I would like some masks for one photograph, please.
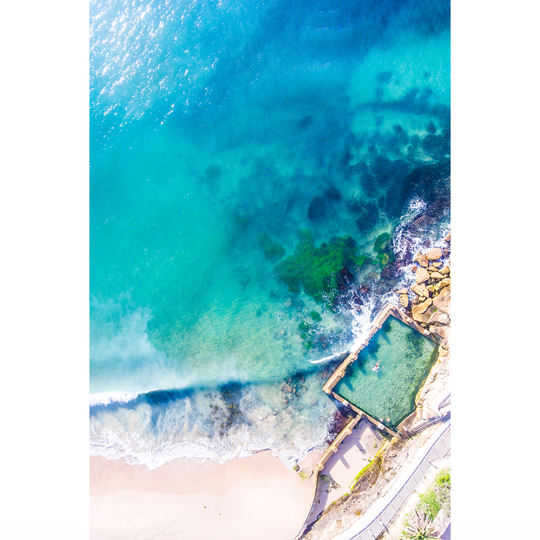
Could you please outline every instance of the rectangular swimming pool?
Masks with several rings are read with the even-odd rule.
[[[391,314],[349,368],[344,377],[333,389],[335,393],[387,426],[393,429],[415,409],[415,397],[426,379],[438,355],[438,345],[396,318]],[[374,369],[378,364],[378,369]]]

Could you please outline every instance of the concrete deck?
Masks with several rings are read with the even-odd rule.
[[[381,448],[385,441],[379,430],[375,429],[371,422],[363,417],[351,432],[338,447],[337,451],[330,456],[319,475],[328,477],[333,481],[327,482],[323,479],[324,483],[311,514],[308,525],[316,520],[322,511],[329,507],[332,503],[350,491],[350,486],[358,473],[369,464],[371,460]]]

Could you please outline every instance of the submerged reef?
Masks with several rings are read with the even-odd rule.
[[[266,233],[261,233],[258,238],[259,243],[266,259],[275,262],[282,258],[286,251],[284,247],[277,241],[268,236]]]
[[[330,238],[329,243],[322,243],[318,249],[315,245],[312,233],[308,230],[299,232],[300,240],[293,253],[276,265],[275,270],[277,277],[285,283],[291,292],[300,292],[301,288],[318,303],[327,302],[331,305],[337,293],[338,279],[338,273],[343,269],[350,270],[363,265],[367,258],[362,255],[357,255],[357,246],[355,240],[350,236]]]
[[[393,255],[391,249],[391,242],[390,244],[391,236],[389,233],[381,233],[376,239],[374,243],[373,249],[377,254],[376,258],[379,262],[381,269],[384,269],[387,264],[393,260]]]

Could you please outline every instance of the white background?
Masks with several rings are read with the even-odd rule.
[[[88,37],[89,5],[81,0],[3,3],[0,19],[0,96],[1,100],[0,207],[0,413],[0,538],[88,539],[88,191]],[[538,5],[531,1],[452,1],[452,216],[453,342],[452,360],[453,420],[453,497],[452,540],[540,538],[537,516],[539,477],[537,464],[539,371],[537,295],[539,174],[537,162],[540,146]]]

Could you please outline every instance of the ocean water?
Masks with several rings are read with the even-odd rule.
[[[448,1],[242,1],[91,0],[90,14],[90,453],[155,467],[177,456],[224,461],[269,448],[289,466],[313,448],[323,448],[340,417],[338,405],[319,390],[330,369],[368,331],[371,319],[398,286],[411,280],[410,263],[419,246],[436,245],[450,228],[450,29]],[[391,237],[382,257],[390,260],[383,269],[372,246],[383,232]],[[283,391],[285,382],[295,393]]]

